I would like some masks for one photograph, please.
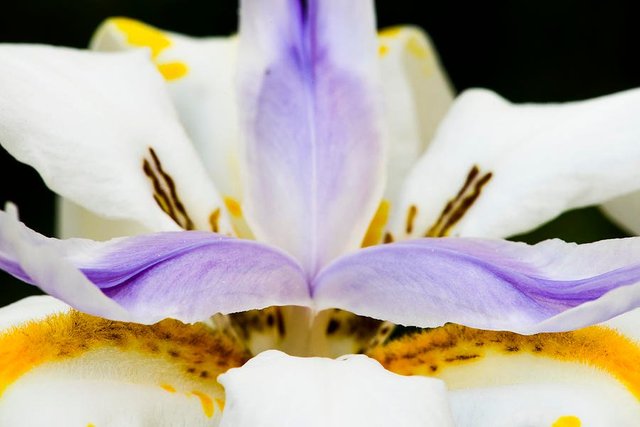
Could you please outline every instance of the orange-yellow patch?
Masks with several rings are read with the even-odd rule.
[[[390,202],[386,200],[382,200],[375,214],[370,223],[367,231],[361,245],[365,247],[376,245],[382,241],[384,229],[388,220],[390,208]]]
[[[219,387],[215,378],[230,368],[240,366],[250,357],[243,349],[239,349],[235,342],[222,332],[213,330],[202,324],[187,325],[178,321],[168,319],[153,325],[144,325],[112,321],[72,311],[50,316],[43,320],[24,324],[0,334],[0,396],[13,382],[32,369],[48,362],[68,360],[83,355],[91,350],[109,347],[167,361],[186,377],[210,387]],[[170,386],[166,385],[162,388],[168,391]]]
[[[211,397],[205,393],[198,391],[193,391],[190,393],[199,398],[202,406],[203,411],[207,417],[212,418],[214,411],[214,406],[213,401]]]
[[[224,202],[230,214],[236,217],[241,217],[242,215],[242,209],[240,204],[236,199],[226,196],[228,197],[224,197]]]
[[[172,45],[170,37],[162,31],[158,29],[138,21],[127,18],[114,18],[109,21],[125,36],[127,44],[136,47],[148,47],[151,51],[152,59],[156,64],[159,71],[166,80],[170,81],[178,79],[184,76],[188,73],[188,66],[184,63],[179,61],[161,62],[158,59],[159,55],[166,49]]]
[[[166,391],[171,393],[175,393],[176,391],[175,387],[171,386],[173,385],[165,384],[161,384],[160,387]]]
[[[379,37],[387,37],[392,38],[397,37],[402,33],[403,29],[401,26],[393,26],[395,27],[390,27],[383,29],[378,32]]]
[[[581,427],[581,422],[579,418],[575,416],[560,416],[552,425],[552,427]]]
[[[376,359],[388,369],[399,374],[437,376],[448,369],[465,364],[478,362],[497,353],[501,355],[514,355],[526,353],[563,362],[572,362],[586,365],[608,373],[624,385],[636,398],[640,399],[640,352],[640,346],[612,329],[594,326],[571,332],[555,333],[545,333],[527,336],[506,332],[485,331],[452,324],[406,336],[384,346],[376,347],[369,352],[370,356]]]

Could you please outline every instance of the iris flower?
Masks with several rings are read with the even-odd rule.
[[[376,35],[372,3],[367,0],[243,0],[238,38],[196,40],[119,18],[105,23],[92,43],[100,53],[45,46],[0,46],[0,143],[19,160],[35,167],[49,187],[68,200],[67,209],[86,209],[147,232],[102,242],[76,238],[60,240],[43,237],[19,222],[13,205],[0,214],[0,268],[53,296],[25,300],[2,310],[5,332],[0,338],[0,425],[141,425],[370,425],[363,411],[387,426],[390,415],[400,425],[578,425],[582,422],[627,424],[640,417],[639,349],[632,310],[640,305],[640,238],[632,238],[577,245],[551,239],[533,246],[499,239],[526,231],[573,207],[595,204],[640,189],[640,126],[637,119],[640,91],[634,90],[587,101],[554,105],[514,105],[487,90],[475,89],[461,94],[450,107],[450,91],[427,39],[416,29],[395,28]],[[227,393],[215,379],[268,347],[305,357],[364,352],[388,369],[361,355],[340,360],[300,359],[268,351],[220,378]],[[384,344],[396,325],[428,328]],[[436,376],[446,382],[426,378],[393,376],[389,371],[405,375]]]

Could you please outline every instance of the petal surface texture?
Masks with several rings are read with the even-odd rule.
[[[570,244],[557,240],[550,240],[531,246],[522,243],[494,240],[454,238],[412,240],[370,248],[338,260],[321,272],[311,287],[317,309],[340,308],[359,314],[410,326],[431,327],[452,322],[483,329],[504,330],[527,334],[551,331],[564,331],[599,323],[640,305],[640,239],[634,238],[611,240],[582,245]]]
[[[426,236],[506,237],[532,229],[569,209],[599,203],[637,189],[640,184],[640,143],[640,124],[635,113],[640,107],[640,89],[632,90],[585,101],[562,104],[529,104],[515,105],[486,90],[474,89],[462,94],[456,101],[436,133],[435,139],[409,176],[402,197],[401,208],[394,213],[392,234],[397,238]]]
[[[166,320],[151,326],[111,321],[60,308],[61,302],[49,297],[40,297],[35,302],[30,298],[0,309],[0,324],[8,317],[22,316],[23,321],[14,323],[12,328],[0,330],[0,426],[178,426],[218,426],[224,404],[224,391],[215,378],[229,368],[242,365],[249,357],[224,334],[202,324],[186,325],[174,320]]]
[[[227,403],[221,426],[245,427],[256,426],[266,427],[305,426],[313,427],[328,426],[345,427],[402,425],[407,427],[430,426],[453,426],[444,382],[418,377],[403,377],[384,370],[379,363],[362,355],[344,356],[338,359],[292,357],[280,352],[272,350],[258,355],[241,368],[230,370],[219,378],[227,395]]]
[[[116,239],[100,243],[82,239],[59,240],[46,238],[30,230],[9,214],[2,212],[0,216],[0,265],[4,270],[62,300],[80,311],[115,320],[135,321],[150,324],[169,317],[189,322],[207,319],[215,313],[226,313],[261,308],[272,305],[309,305],[307,284],[301,267],[292,259],[276,250],[256,242],[226,237],[207,232],[166,232]]]
[[[323,265],[340,254],[358,248],[381,195],[384,169],[379,92],[377,49],[372,2],[364,0],[345,1],[247,0],[241,3],[240,49],[238,58],[241,123],[241,135],[244,139],[247,166],[245,214],[257,238],[282,248],[297,258],[311,276]]]
[[[112,218],[132,220],[151,230],[201,229],[232,232],[225,218],[223,204],[183,129],[180,124],[160,76],[155,70],[146,52],[93,53],[64,48],[37,46],[4,45],[0,49],[0,61],[3,65],[0,75],[0,143],[17,159],[36,168],[49,188],[92,211]]]

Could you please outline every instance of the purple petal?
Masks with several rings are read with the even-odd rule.
[[[277,250],[255,242],[224,237],[208,232],[172,232],[151,234],[102,242],[95,242],[82,239],[59,240],[46,238],[27,228],[8,213],[0,212],[0,267],[11,274],[36,286],[79,310],[110,319],[151,323],[170,317],[189,322],[205,319],[216,313],[227,313],[262,308],[273,305],[309,305],[309,292],[303,270],[294,260]]]
[[[444,238],[413,240],[371,248],[338,260],[322,271],[312,284],[312,293],[318,309],[341,308],[363,315],[411,326],[431,327],[453,322],[482,329],[505,330],[528,334],[532,333],[570,330],[598,323],[640,306],[640,238],[618,239],[578,245],[552,240],[531,246],[521,243],[496,240]]]
[[[245,140],[246,180],[245,212],[252,228],[258,238],[285,249],[299,260],[311,276],[333,258],[358,247],[381,195],[383,172],[383,144],[380,127],[382,122],[379,109],[375,26],[372,2],[368,0],[243,0],[241,10],[239,70],[241,124]]]

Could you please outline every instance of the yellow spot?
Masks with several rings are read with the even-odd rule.
[[[216,398],[215,401],[218,406],[219,407],[221,411],[223,411],[225,406],[225,400],[220,398]]]
[[[624,385],[636,398],[640,399],[640,358],[640,346],[612,329],[594,326],[570,332],[554,333],[544,333],[528,336],[507,332],[485,331],[452,324],[447,325],[403,337],[386,345],[372,349],[369,354],[391,371],[405,375],[417,375],[438,376],[445,370],[461,364],[473,363],[497,353],[503,355],[515,355],[523,352],[559,361],[583,364],[608,373]]]
[[[159,71],[163,76],[166,80],[170,81],[178,79],[184,77],[188,73],[188,69],[187,65],[181,62],[170,62],[168,63],[158,64],[157,67]]]
[[[231,214],[232,215],[236,217],[241,217],[242,215],[242,211],[240,203],[235,199],[227,196],[228,197],[224,197],[224,202],[228,210]]]
[[[203,411],[207,417],[212,418],[214,411],[214,407],[212,398],[206,394],[202,392],[198,391],[192,391],[191,393],[195,396],[199,398],[202,406]]]
[[[88,423],[86,427],[94,427],[96,426],[92,423]]]
[[[219,224],[220,212],[220,208],[216,208],[210,215],[209,217],[209,221],[212,232],[216,233],[219,232]]]
[[[208,387],[221,389],[216,380],[217,376],[232,367],[241,366],[249,357],[245,350],[221,330],[213,330],[203,324],[188,325],[176,320],[167,319],[152,325],[145,325],[107,320],[74,311],[52,315],[40,321],[27,323],[0,333],[0,396],[14,382],[30,370],[49,362],[61,361],[79,357],[92,350],[103,348],[112,348],[127,352],[135,353],[151,359],[161,360],[172,365],[190,381],[196,381]]]
[[[389,51],[389,47],[387,45],[381,44],[378,50],[379,56],[383,57],[387,55]]]
[[[161,31],[153,27],[138,21],[127,18],[114,18],[110,20],[125,36],[128,44],[135,47],[147,47],[151,49],[152,57],[154,59],[165,49],[171,45],[171,40]]]
[[[579,427],[582,425],[580,420],[578,417],[574,416],[561,416],[553,423],[551,427]]]
[[[390,208],[390,202],[386,200],[382,200],[369,226],[362,243],[362,247],[366,247],[376,245],[382,241],[384,229],[388,220]]]
[[[161,384],[160,387],[166,391],[171,393],[175,393],[176,391],[176,389],[172,386],[168,384]]]
[[[399,36],[403,31],[403,27],[399,26],[393,26],[395,27],[391,27],[380,30],[378,34],[381,37],[387,37],[394,38]]]
[[[412,36],[406,43],[406,48],[410,54],[419,59],[425,59],[429,57],[429,51],[425,45],[425,44],[420,41],[416,36]]]
[[[188,72],[188,67],[185,63],[178,61],[162,63],[158,61],[159,55],[172,44],[171,39],[163,31],[138,21],[127,18],[113,18],[109,22],[113,23],[118,30],[125,36],[127,44],[134,47],[148,47],[151,51],[151,56],[159,71],[167,81],[172,81],[184,77]]]

